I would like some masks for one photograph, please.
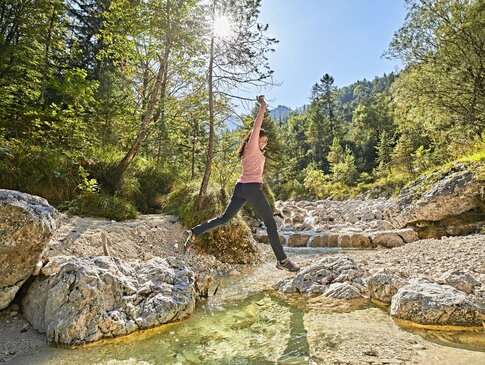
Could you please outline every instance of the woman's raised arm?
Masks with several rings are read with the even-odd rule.
[[[257,99],[260,105],[260,109],[257,116],[256,116],[250,138],[249,139],[247,144],[247,148],[249,149],[253,149],[258,148],[259,136],[260,131],[264,117],[264,116],[266,109],[266,103],[263,95],[258,95]]]

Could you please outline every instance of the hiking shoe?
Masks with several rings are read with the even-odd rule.
[[[191,247],[192,242],[194,241],[195,237],[191,229],[184,231],[181,239],[178,246],[179,246],[179,251],[181,254],[185,254],[187,250]]]
[[[292,272],[297,272],[301,269],[294,263],[287,258],[281,261],[277,261],[276,268],[282,270],[286,270]]]

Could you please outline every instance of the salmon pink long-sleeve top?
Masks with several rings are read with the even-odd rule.
[[[245,183],[254,182],[263,183],[263,177],[262,179],[265,161],[265,157],[259,147],[259,136],[266,107],[264,104],[260,109],[255,121],[250,137],[245,147],[242,159],[242,173],[237,182]]]

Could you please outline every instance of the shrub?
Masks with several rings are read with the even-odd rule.
[[[63,202],[74,197],[75,189],[79,179],[76,162],[77,158],[75,154],[68,153],[58,149],[29,145],[13,139],[8,141],[2,141],[0,148],[0,186],[7,189],[16,190],[43,197],[48,200],[50,204],[57,206]]]
[[[103,217],[119,221],[136,218],[138,215],[136,208],[128,201],[117,196],[112,196],[101,191],[92,193],[90,192],[82,192],[74,199],[63,206],[70,214],[74,214],[82,216]]]

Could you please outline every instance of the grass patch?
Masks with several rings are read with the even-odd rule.
[[[133,219],[138,216],[138,212],[131,202],[117,196],[112,196],[102,192],[94,192],[92,193],[84,192],[74,199],[64,204],[62,208],[66,209],[68,213],[81,216],[102,217],[118,221],[122,221],[128,219]]]

